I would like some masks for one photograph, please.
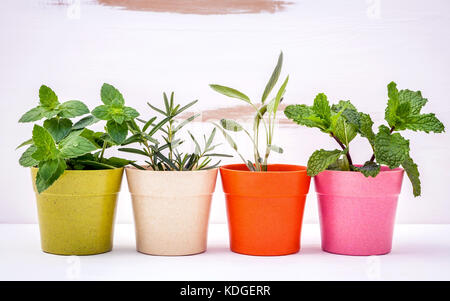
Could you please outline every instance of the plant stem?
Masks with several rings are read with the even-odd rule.
[[[102,160],[104,156],[104,154],[106,147],[107,143],[106,140],[104,140],[101,153],[100,156],[100,160]]]
[[[370,162],[373,162],[375,159],[375,154],[374,152],[370,159]],[[390,134],[392,134],[392,133],[395,129],[395,128],[393,125],[390,130]]]
[[[333,134],[335,133],[330,133],[332,137],[333,137],[343,150],[345,150],[347,147]],[[353,164],[350,153],[348,152],[350,151],[347,151],[346,156],[348,161],[350,165],[354,165]]]

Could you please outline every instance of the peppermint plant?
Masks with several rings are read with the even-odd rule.
[[[273,144],[274,131],[276,120],[278,107],[283,98],[289,78],[288,75],[273,98],[268,97],[275,86],[279,78],[281,72],[283,60],[283,54],[281,51],[276,65],[269,80],[266,85],[261,97],[259,103],[252,102],[248,96],[241,92],[230,87],[214,84],[209,85],[212,89],[228,97],[238,99],[245,102],[255,110],[255,115],[253,121],[253,133],[250,132],[237,122],[229,119],[221,119],[220,124],[214,124],[222,133],[229,144],[238,154],[250,171],[267,171],[268,165],[268,159],[272,150],[278,153],[284,152],[282,148]],[[251,142],[253,147],[253,161],[245,159],[239,151],[236,143],[227,132],[242,132],[247,135]],[[260,130],[261,124],[264,129],[265,137],[265,146],[263,152],[260,152]]]
[[[141,148],[131,147],[119,148],[120,151],[142,155],[146,158],[143,166],[134,163],[130,163],[137,168],[143,170],[147,169],[157,171],[184,171],[203,170],[215,168],[219,165],[221,161],[212,164],[212,157],[232,157],[225,154],[214,153],[213,150],[220,144],[213,144],[216,131],[215,127],[208,137],[204,134],[202,146],[191,132],[187,132],[195,145],[195,151],[191,153],[184,153],[179,148],[185,141],[176,135],[189,123],[199,116],[199,114],[194,114],[186,119],[181,121],[175,118],[198,102],[195,100],[183,106],[174,103],[174,93],[172,92],[170,98],[163,92],[164,108],[159,108],[147,103],[151,109],[164,117],[157,122],[157,116],[153,117],[148,120],[137,118],[143,125],[140,127],[134,122],[131,123],[129,128],[132,134],[127,140],[122,143],[123,146],[135,143],[139,144]]]
[[[53,90],[43,84],[39,90],[39,105],[26,113],[20,118],[19,122],[35,122],[44,119],[42,125],[34,124],[31,138],[17,147],[29,146],[19,159],[20,166],[29,167],[35,167],[39,169],[36,178],[36,188],[40,194],[48,188],[67,170],[113,169],[127,165],[132,161],[114,157],[104,158],[104,149],[118,144],[116,139],[106,125],[107,132],[95,132],[87,127],[100,121],[99,119],[91,115],[86,116],[73,123],[71,118],[79,117],[88,114],[89,110],[85,104],[77,100],[60,103],[57,96]]]
[[[373,122],[369,115],[358,111],[350,101],[340,101],[336,104],[330,105],[325,94],[321,93],[317,95],[312,106],[302,105],[288,105],[284,112],[288,118],[301,125],[317,128],[331,137],[337,142],[341,149],[329,150],[320,149],[314,152],[309,159],[307,172],[309,176],[314,176],[327,169],[334,170],[361,172],[366,177],[376,177],[380,171],[381,165],[385,165],[392,169],[402,166],[407,174],[412,184],[414,196],[419,196],[421,192],[421,186],[417,164],[413,160],[410,155],[410,142],[398,132],[408,130],[439,133],[444,132],[444,126],[434,113],[421,113],[422,109],[428,101],[419,91],[403,90],[398,91],[396,83],[392,82],[388,85],[388,100],[384,118],[388,125],[379,125],[377,134],[372,130]],[[350,152],[350,143],[358,134],[367,139],[373,153],[363,165],[354,164]]]

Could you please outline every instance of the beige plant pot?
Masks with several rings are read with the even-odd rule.
[[[162,171],[140,170],[133,167],[127,167],[126,172],[129,189],[132,198],[133,210],[135,222],[137,251],[153,255],[187,255],[201,253],[207,250],[207,236],[209,216],[212,196],[215,189],[217,174],[217,169],[197,171]]]

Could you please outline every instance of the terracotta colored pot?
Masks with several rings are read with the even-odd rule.
[[[309,190],[310,178],[306,173],[306,167],[302,166],[278,164],[269,165],[267,172],[250,172],[244,164],[233,164],[220,167],[223,187],[226,197],[230,242],[230,247],[233,252],[250,255],[260,255],[264,256],[292,254],[298,252],[300,248],[300,238],[303,214],[306,196]]]
[[[140,170],[133,167],[127,167],[126,172],[129,188],[132,198],[133,210],[135,222],[137,251],[153,255],[189,255],[205,252],[207,247],[207,236],[209,216],[212,196],[215,189],[217,174],[217,169],[197,171],[162,171]]]
[[[387,167],[382,167],[381,172],[374,178],[365,176],[358,172],[332,171],[323,171],[314,178],[316,190],[318,197],[322,239],[322,249],[328,252],[346,255],[379,255],[391,252],[393,232],[398,196],[401,190],[402,181],[404,172],[401,168],[391,170]]]
[[[39,195],[36,190],[35,181],[38,168],[31,168],[33,185],[36,195],[42,250],[48,253],[63,255],[92,255],[107,252],[112,249],[114,224],[117,196],[120,190],[123,168],[103,170],[68,170],[50,187]]]

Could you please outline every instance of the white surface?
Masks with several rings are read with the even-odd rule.
[[[184,103],[199,98],[198,110],[238,105],[239,101],[229,100],[210,89],[207,84],[214,82],[232,86],[255,98],[260,96],[281,48],[285,55],[283,76],[290,74],[290,79],[285,97],[285,103],[311,103],[318,92],[325,92],[331,100],[349,99],[362,111],[373,114],[377,127],[382,119],[387,97],[386,86],[392,79],[402,88],[421,90],[430,101],[423,112],[434,112],[449,127],[450,121],[448,97],[450,57],[450,0],[357,0],[339,1],[327,0],[295,1],[284,10],[274,14],[186,15],[123,10],[96,5],[95,1],[3,0],[0,11],[0,81],[3,114],[0,120],[0,155],[2,159],[0,215],[0,223],[36,223],[36,210],[28,171],[17,164],[21,152],[14,150],[17,145],[30,137],[32,126],[16,123],[20,116],[37,103],[38,87],[44,83],[55,89],[61,100],[78,99],[85,101],[91,109],[99,103],[99,92],[102,82],[110,82],[121,90],[128,104],[140,110],[146,119],[151,115],[145,103],[161,104],[161,92],[175,90],[177,100]],[[437,135],[418,133],[406,133],[411,140],[412,156],[420,167],[423,197],[413,198],[409,182],[405,179],[397,217],[399,223],[450,223],[448,172],[450,168],[450,141],[448,133]],[[314,128],[284,127],[278,130],[275,143],[285,149],[284,155],[274,155],[271,161],[305,165],[310,154],[317,148],[336,148],[334,141]],[[118,212],[118,222],[132,222],[130,198],[124,181]],[[225,222],[223,195],[219,184],[212,208],[211,222]],[[351,143],[355,162],[361,162],[371,156],[368,144],[360,138]],[[316,200],[313,189],[308,197],[305,222],[317,222]],[[60,4],[71,3],[75,5],[51,5],[56,2]],[[245,140],[248,151],[252,146]]]
[[[302,249],[298,254],[276,257],[256,257],[232,253],[228,248],[228,232],[225,224],[210,225],[208,249],[206,253],[190,256],[168,257],[144,255],[135,251],[134,230],[133,225],[117,225],[113,252],[91,256],[60,256],[43,253],[40,249],[38,225],[5,225],[0,225],[0,280],[450,280],[450,225],[396,225],[393,250],[390,254],[381,256],[360,257],[336,255],[322,252],[320,248],[320,226],[313,224],[304,225],[302,236]]]

